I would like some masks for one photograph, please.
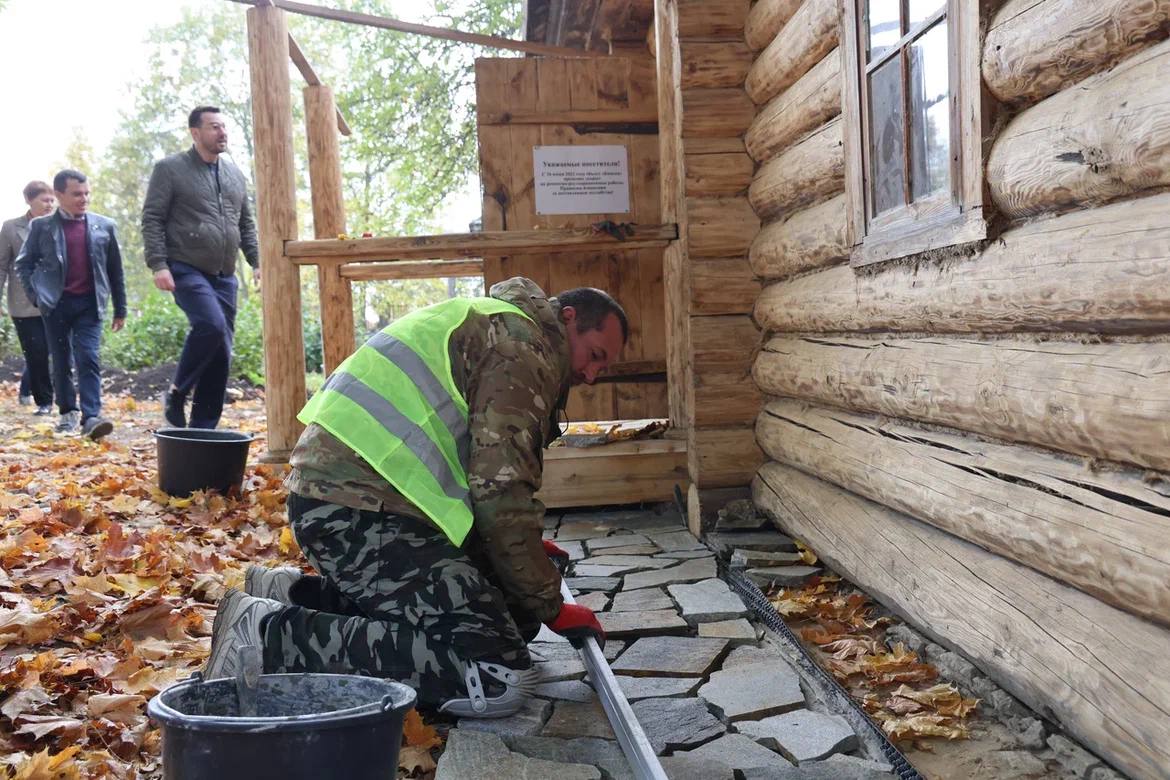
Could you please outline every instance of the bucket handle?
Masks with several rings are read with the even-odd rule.
[[[391,694],[387,694],[382,697],[381,704],[382,712],[387,713],[393,711],[396,706],[395,697]]]

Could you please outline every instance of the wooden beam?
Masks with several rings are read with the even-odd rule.
[[[287,24],[284,12],[274,6],[249,8],[247,20],[254,137],[257,204],[257,228],[259,233],[266,403],[268,459],[286,459],[303,428],[296,417],[306,400],[299,269],[282,260],[284,242],[297,237],[296,192],[292,122],[291,90],[287,60]]]
[[[1107,603],[1150,620],[1170,625],[1170,548],[1164,543],[1170,530],[1170,499],[1143,481],[1141,473],[1094,471],[1083,465],[1023,447],[979,441],[955,434],[921,430],[854,413],[813,407],[789,399],[767,403],[757,422],[756,437],[769,457],[899,511],[1082,590]]]
[[[741,87],[753,60],[752,53],[744,44],[726,41],[713,42],[707,41],[682,41],[681,46],[682,67],[681,72],[681,84],[684,89],[695,88],[720,88]]]
[[[403,32],[493,48],[511,50],[537,55],[564,57],[607,57],[609,52],[598,52],[510,39],[501,37],[467,32],[406,22],[387,17],[285,0],[231,0],[232,2],[261,7],[276,7],[292,13],[399,32]]]
[[[743,88],[692,88],[681,91],[683,108],[681,120],[681,134],[684,139],[701,138],[732,138],[741,136],[750,125],[756,114],[756,108]]]
[[[549,111],[531,110],[480,111],[478,122],[483,125],[509,125],[528,124],[537,125],[564,124],[596,126],[615,125],[626,126],[645,124],[648,131],[658,121],[658,114],[652,105],[638,108],[586,109]],[[616,127],[609,132],[621,132],[621,127]],[[599,127],[593,132],[602,132],[603,128]]]
[[[1086,79],[1076,89],[1060,92],[1022,112],[996,137],[987,165],[987,181],[996,206],[1009,217],[1022,218],[1059,210],[1089,207],[1170,185],[1170,40],[1135,54],[1111,70]]]
[[[752,376],[767,394],[805,399],[841,408],[953,427],[983,435],[1170,472],[1170,342],[1092,343],[1006,339],[901,338],[779,337],[769,340],[756,359]]]
[[[1170,762],[1170,653],[1170,631],[1109,606],[1088,595],[918,521],[779,464],[768,463],[753,484],[753,499],[783,531],[806,542],[822,560],[936,641],[962,653],[981,670],[1038,713],[1043,713],[1130,777],[1165,780]]]
[[[759,229],[760,222],[746,197],[727,197],[723,198],[686,198],[686,206],[688,213],[688,240],[689,258],[712,257],[716,258],[745,255]]]
[[[319,238],[334,237],[345,232],[345,211],[339,141],[333,121],[336,111],[332,89],[323,85],[305,87],[304,94],[310,187],[315,235]],[[323,370],[327,376],[355,350],[353,304],[350,283],[339,275],[339,263],[323,263],[318,266],[320,313],[323,348]]]
[[[685,491],[688,487],[686,442],[678,439],[621,442],[585,448],[555,447],[545,450],[542,486],[535,496],[547,506],[553,508],[597,505],[600,495],[606,503],[625,504],[671,500],[676,484]]]
[[[346,263],[339,266],[339,273],[342,278],[351,281],[363,281],[440,278],[481,276],[483,271],[483,261],[479,259],[467,259],[463,260],[435,260],[379,262]]]
[[[745,22],[744,39],[753,52],[763,50],[772,41],[801,5],[802,0],[758,0],[751,9]]]
[[[692,481],[699,489],[742,486],[750,483],[755,472],[764,461],[764,455],[755,441],[755,434],[751,427],[730,426],[719,428],[692,428],[687,431],[688,466]]]
[[[762,107],[745,134],[745,144],[749,153],[756,162],[765,163],[809,133],[820,127],[841,113],[840,51],[834,49],[794,84]]]
[[[983,79],[990,92],[1001,101],[1017,106],[1034,103],[1093,74],[1108,69],[1130,55],[1170,35],[1170,0],[1007,0],[991,19],[984,41],[982,61]]]
[[[748,196],[752,206],[761,218],[767,219],[826,200],[844,191],[844,152],[842,140],[842,125],[840,119],[833,120],[760,167],[748,191]]]
[[[857,275],[850,267],[837,267],[765,287],[756,305],[755,317],[765,331],[804,332],[908,331],[965,333],[1029,331],[1060,331],[1114,333],[1170,333],[1170,194],[1163,194],[1073,213],[1011,229],[973,258],[915,266],[891,265],[874,274]]]
[[[322,83],[293,36],[290,33],[288,37],[290,57],[309,86],[321,86]],[[351,129],[339,109],[335,105],[334,109],[336,116],[337,130],[346,137],[353,135]]]
[[[285,255],[297,264],[312,264],[324,259],[343,259],[349,262],[375,262],[392,260],[477,258],[487,255],[511,255],[527,253],[553,253],[591,250],[610,251],[629,251],[654,247],[664,247],[679,235],[675,224],[633,226],[634,234],[623,241],[588,227],[535,230],[490,231],[406,237],[386,237],[289,241],[285,245]]]
[[[750,0],[672,0],[677,8],[675,28],[677,32],[676,39],[715,39],[742,40],[744,28],[749,9]],[[660,36],[657,43],[661,46],[662,40]]]
[[[846,235],[845,194],[840,194],[823,203],[795,212],[785,221],[766,224],[753,241],[749,254],[750,265],[754,274],[762,279],[781,279],[807,271],[842,263],[849,259],[850,249]]]
[[[745,87],[752,100],[758,105],[764,104],[793,84],[837,46],[840,22],[840,3],[836,0],[805,0],[771,42],[756,59],[746,78]]]

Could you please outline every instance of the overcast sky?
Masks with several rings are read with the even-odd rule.
[[[0,91],[6,107],[0,125],[0,221],[18,215],[27,210],[20,191],[30,179],[51,180],[77,127],[97,152],[103,150],[114,132],[120,110],[133,104],[127,85],[138,77],[150,51],[145,41],[150,28],[179,20],[183,8],[222,3],[226,0],[10,0],[0,15]],[[473,186],[450,202],[442,217],[444,231],[462,232],[480,210]]]

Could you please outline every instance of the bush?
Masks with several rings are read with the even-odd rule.
[[[107,330],[103,333],[102,360],[104,365],[130,370],[136,370],[178,360],[188,329],[188,323],[185,315],[175,304],[171,295],[152,289],[137,309],[131,311],[123,330],[113,334]]]

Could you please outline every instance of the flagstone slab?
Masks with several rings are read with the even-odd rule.
[[[529,698],[516,714],[501,718],[460,718],[458,722],[459,729],[487,732],[498,735],[533,735],[541,732],[553,709],[552,702],[537,698]]]
[[[795,542],[789,537],[776,531],[719,531],[707,535],[705,538],[708,544],[718,550],[723,554],[730,555],[736,548],[759,551],[782,552],[796,552]]]
[[[794,769],[793,765],[780,755],[754,742],[751,738],[741,734],[727,734],[684,754],[702,760],[708,760],[735,770],[747,770],[756,768],[775,769]]]
[[[624,579],[623,590],[635,590],[641,588],[691,582],[712,578],[716,576],[716,566],[713,558],[705,558],[683,561],[677,565],[655,571],[642,572],[626,575]]]
[[[597,767],[579,763],[565,763],[530,757],[510,750],[501,738],[495,734],[457,728],[450,731],[436,770],[435,780],[469,780],[492,777],[509,778],[555,778],[559,780],[601,780],[601,772]]]
[[[581,577],[571,576],[564,579],[574,594],[578,591],[582,592],[599,591],[610,593],[618,589],[621,585],[621,579],[614,577]]]
[[[790,712],[757,720],[737,722],[736,726],[738,731],[752,738],[765,747],[779,752],[798,765],[826,758],[831,755],[857,749],[858,741],[855,732],[842,716],[815,712],[802,708]]]
[[[737,499],[729,502],[717,512],[716,528],[721,531],[726,530],[758,530],[766,526],[770,527],[771,523],[768,517],[758,510],[750,499]]]
[[[606,612],[596,615],[608,637],[622,637],[673,634],[685,634],[689,632],[689,624],[673,608],[663,610]]]
[[[647,637],[636,640],[617,660],[612,666],[613,672],[636,676],[665,676],[669,677],[686,676],[700,677],[708,673],[715,665],[727,647],[727,640],[689,637]]]
[[[562,643],[553,643],[529,644],[529,651],[534,662],[542,661],[561,660],[568,658],[579,658],[579,651],[567,642]],[[625,641],[615,639],[606,642],[603,652],[606,659],[611,661],[620,655],[627,645]]]
[[[586,549],[592,554],[599,550],[635,545],[647,544],[649,541],[646,536],[639,534],[625,533],[609,536],[601,536],[589,538],[584,541]]]
[[[727,670],[743,666],[762,662],[771,663],[785,663],[782,657],[774,648],[767,646],[758,646],[744,645],[746,646],[735,647],[721,665],[723,670]]]
[[[636,718],[641,725],[656,755],[675,750],[689,750],[725,733],[727,728],[720,720],[711,714],[703,700],[698,698],[654,698],[640,700],[631,705]]]
[[[733,646],[757,642],[759,637],[756,628],[746,619],[741,618],[730,620],[702,623],[698,624],[698,636],[703,637],[711,637],[728,639]]]
[[[649,540],[665,552],[707,549],[703,543],[687,530],[683,529],[676,531],[652,535]]]
[[[880,765],[850,756],[836,755],[824,761],[809,761],[798,766],[778,767],[757,767],[735,771],[736,780],[891,780],[891,770],[880,770]],[[1029,753],[1023,751],[1022,755],[1032,759],[1035,763],[1038,773],[1027,773],[1027,777],[1047,777],[1052,776],[1045,771],[1044,763]],[[991,758],[1003,754],[992,752],[983,764],[984,772],[990,769],[994,773]],[[992,774],[998,778],[1007,778],[1004,774]]]
[[[661,553],[655,556],[655,558],[686,559],[713,557],[714,553],[708,548],[704,547],[701,549],[678,550]]]
[[[609,578],[618,577],[637,568],[636,566],[600,565],[593,565],[586,561],[575,563],[573,569],[573,579],[588,577],[593,578]]]
[[[609,607],[611,600],[611,596],[602,591],[596,591],[583,594],[579,597],[575,598],[576,603],[586,607],[596,612],[600,612],[605,610]]]
[[[537,635],[530,644],[543,643],[555,643],[568,642],[568,639],[553,631],[546,626],[542,624]]]
[[[712,674],[708,682],[701,686],[698,693],[709,702],[717,713],[727,721],[758,719],[804,707],[805,702],[798,675],[787,664],[763,662],[719,671]]]
[[[555,540],[559,544],[563,541],[581,541],[587,539],[606,536],[613,528],[603,523],[575,521],[562,521],[561,525],[557,528]]]
[[[592,738],[563,739],[550,737],[529,736],[505,738],[505,743],[514,751],[531,757],[562,763],[581,763],[600,768],[607,780],[636,780],[618,743],[611,740]],[[497,775],[485,775],[484,777],[502,777]],[[556,776],[550,780],[560,780]]]
[[[579,680],[568,680],[538,684],[534,691],[536,696],[544,699],[563,700],[582,702],[589,702],[597,699],[597,694],[591,686]]]
[[[732,554],[729,564],[731,568],[753,568],[777,566],[796,565],[803,563],[803,559],[799,553],[782,551],[771,552],[742,549],[736,548]]]
[[[675,609],[675,604],[662,588],[646,588],[638,590],[624,590],[614,595],[610,609],[611,612],[655,610],[662,609]]]
[[[616,555],[644,555],[653,556],[660,552],[659,548],[655,545],[648,543],[621,547],[607,548],[601,551],[605,554]]]
[[[558,701],[553,704],[553,711],[540,733],[543,737],[556,737],[567,738],[590,737],[617,740],[599,699],[592,702]]]
[[[617,683],[629,702],[652,698],[669,698],[689,696],[700,683],[700,678],[690,677],[644,677],[616,676]]]
[[[569,555],[570,561],[575,561],[583,559],[586,554],[582,542],[564,541],[555,540],[558,546],[564,550]]]
[[[684,620],[693,625],[708,622],[728,620],[744,617],[748,614],[748,609],[738,594],[732,592],[726,583],[716,578],[710,578],[691,584],[672,584],[667,586],[667,591],[678,605]]]
[[[822,572],[821,567],[802,565],[791,565],[748,569],[744,571],[747,576],[759,585],[766,586],[774,584],[788,587],[801,585],[809,578]]]
[[[672,559],[664,559],[643,555],[620,555],[608,550],[603,550],[604,554],[593,556],[584,560],[582,564],[631,567],[626,571],[641,570],[655,570],[674,565]]]
[[[735,780],[734,770],[724,764],[707,759],[692,756],[690,753],[680,752],[669,756],[661,757],[660,763],[665,773],[670,780]]]

